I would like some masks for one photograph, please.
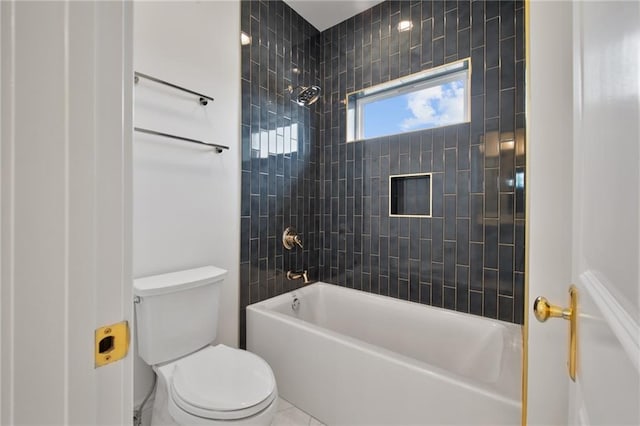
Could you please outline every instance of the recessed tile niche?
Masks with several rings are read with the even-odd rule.
[[[389,215],[392,216],[417,217],[431,217],[431,173],[421,173],[419,174],[391,175],[389,188],[390,190],[389,198],[390,202]]]

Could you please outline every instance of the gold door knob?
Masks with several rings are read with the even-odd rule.
[[[540,296],[535,299],[533,310],[534,308],[534,313],[539,322],[544,322],[550,318],[556,318],[556,317],[565,319],[570,320],[572,315],[572,309],[568,308],[564,309],[556,305],[551,305],[545,297]]]
[[[533,308],[536,319],[541,322],[545,322],[550,318],[562,318],[569,321],[569,351],[568,368],[571,379],[575,382],[577,366],[577,291],[576,287],[572,285],[569,290],[570,300],[570,305],[567,309],[559,306],[550,304],[546,298],[541,296],[537,297],[534,302]]]

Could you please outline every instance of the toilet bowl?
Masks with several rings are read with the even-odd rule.
[[[277,409],[277,388],[273,374],[268,364],[254,354],[222,345],[206,347],[197,352],[173,362],[154,367],[158,381],[152,415],[152,425],[231,425],[235,426],[254,425],[269,425]]]
[[[135,310],[139,356],[153,368],[158,378],[150,425],[215,425],[242,426],[246,425],[269,426],[277,409],[278,394],[274,375],[268,364],[255,354],[223,345],[210,346],[217,334],[219,294],[219,287],[227,271],[211,266],[142,278],[134,280]]]

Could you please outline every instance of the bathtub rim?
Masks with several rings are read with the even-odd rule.
[[[391,302],[403,304],[408,306],[424,308],[438,312],[440,314],[451,316],[458,318],[468,318],[469,315],[474,319],[482,322],[495,324],[503,326],[508,329],[511,334],[521,334],[523,325],[501,320],[497,318],[491,318],[469,313],[461,312],[450,309],[397,298],[354,288],[352,288],[320,281],[316,281],[281,294],[247,305],[247,309],[253,307],[271,306],[281,299],[285,299],[295,293],[304,294],[314,290],[309,290],[315,287],[335,289],[340,289],[337,291],[343,291],[353,293],[357,293],[360,297],[364,297],[385,302]]]
[[[348,335],[337,332],[274,310],[269,308],[291,300],[296,293],[303,295],[313,291],[314,286],[320,288],[324,287],[334,290],[351,291],[387,302],[399,302],[426,308],[434,309],[443,314],[459,317],[469,315],[451,310],[366,292],[361,290],[344,287],[328,283],[318,281],[294,290],[247,306],[247,316],[250,311],[258,315],[262,315],[323,337],[335,342],[340,342],[354,349],[360,349],[369,354],[403,366],[418,373],[425,374],[438,380],[445,380],[471,391],[477,392],[518,409],[522,408],[521,395],[510,397],[503,393],[493,384],[471,379],[464,376],[439,367]],[[521,326],[500,320],[487,318],[473,315],[474,320],[481,320],[495,325],[505,326],[510,338],[522,337]],[[514,390],[522,390],[519,384]]]

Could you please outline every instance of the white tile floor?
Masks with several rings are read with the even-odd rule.
[[[296,407],[287,401],[279,397],[277,413],[270,426],[324,426],[321,422]]]

